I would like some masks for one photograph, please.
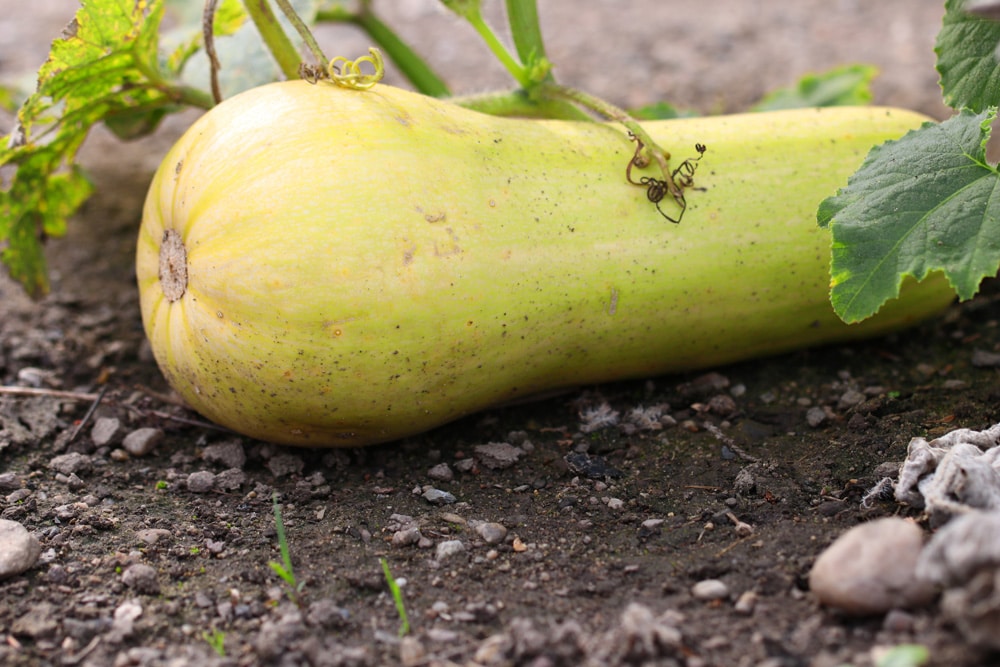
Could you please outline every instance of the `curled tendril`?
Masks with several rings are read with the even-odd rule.
[[[695,149],[698,153],[698,157],[685,159],[680,165],[671,172],[670,177],[674,183],[653,177],[643,176],[636,180],[632,178],[631,171],[633,166],[641,168],[648,165],[649,161],[643,154],[644,144],[638,137],[630,133],[630,138],[637,142],[636,150],[626,169],[626,178],[629,183],[646,188],[647,199],[656,205],[657,209],[666,220],[679,224],[687,208],[686,200],[682,190],[694,186],[694,176],[697,166],[707,149],[706,145],[699,143],[695,143]],[[676,219],[670,216],[660,208],[660,203],[665,197],[669,193],[680,208],[680,213]]]
[[[371,88],[382,79],[384,72],[384,63],[381,52],[372,46],[369,50],[369,56],[362,56],[352,61],[340,55],[331,60],[327,68],[327,73],[331,81],[340,86],[357,90],[366,90]],[[369,74],[364,73],[360,70],[362,63],[368,63],[374,68],[374,72]]]

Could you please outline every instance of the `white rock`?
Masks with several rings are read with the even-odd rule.
[[[876,520],[856,526],[842,535],[818,557],[809,576],[810,589],[822,604],[839,609],[848,614],[860,616],[880,614],[894,608],[910,608],[920,606],[930,601],[936,592],[933,585],[915,576],[917,561],[923,545],[924,535],[922,529],[914,523],[900,518],[891,517]]]
[[[41,553],[41,546],[38,540],[22,525],[14,521],[0,519],[0,580],[23,573],[35,565]]]
[[[508,468],[516,464],[520,456],[524,454],[523,450],[508,443],[500,443],[492,442],[490,443],[476,446],[474,450],[476,457],[482,466],[494,470]]]
[[[500,543],[506,538],[507,532],[506,527],[499,523],[491,522],[486,522],[475,525],[474,530],[487,544],[495,545]]]
[[[161,429],[148,428],[141,428],[131,432],[123,439],[122,446],[130,455],[137,457],[145,456],[152,452],[153,448],[161,442],[165,438],[165,434]]]
[[[729,593],[728,586],[722,581],[715,579],[708,579],[697,582],[691,589],[692,595],[697,599],[707,601],[719,600],[728,597]]]
[[[91,431],[91,440],[96,446],[101,447],[115,444],[121,436],[122,429],[122,425],[119,419],[111,417],[100,417],[97,418]]]
[[[446,560],[454,556],[465,553],[465,545],[459,540],[449,540],[441,542],[437,545],[435,557],[438,561]]]

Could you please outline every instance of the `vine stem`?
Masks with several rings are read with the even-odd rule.
[[[207,0],[204,10],[202,23],[204,47],[209,59],[210,85],[213,99],[216,104],[223,102],[218,73],[221,66],[214,45],[214,20],[216,12],[217,0]]]
[[[594,120],[575,105],[560,99],[535,99],[526,91],[520,88],[512,91],[501,91],[452,97],[448,99],[449,102],[469,109],[496,116],[530,118],[572,120],[578,121]]]
[[[328,61],[317,41],[312,33],[295,11],[288,0],[275,0],[278,6],[288,19],[304,41],[316,60],[318,65],[322,67],[326,65]]]
[[[676,184],[668,163],[671,154],[664,150],[653,140],[640,123],[624,110],[602,99],[580,90],[546,80],[535,85],[531,92],[539,98],[567,100],[623,125],[644,147],[637,155],[645,163],[636,163],[638,167],[646,166],[651,159],[656,162],[661,171],[671,196],[677,201],[682,195],[681,190]]]
[[[285,33],[270,6],[266,0],[243,0],[243,4],[248,14],[253,21],[266,45],[287,79],[298,79],[301,59],[296,48]]]

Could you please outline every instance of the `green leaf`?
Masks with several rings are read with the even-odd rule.
[[[879,71],[873,65],[855,64],[835,68],[821,74],[810,74],[803,76],[795,86],[776,90],[767,95],[759,102],[751,107],[751,111],[767,111],[796,108],[839,106],[861,106],[869,104],[872,98],[871,83]]]
[[[164,94],[144,85],[144,78],[136,66],[137,59],[155,51],[155,35],[163,10],[162,0],[141,3],[134,0],[84,0],[74,20],[53,44],[48,59],[39,72],[37,89],[18,110],[16,128],[0,140],[0,165],[16,165],[16,170],[0,192],[0,257],[12,275],[33,295],[40,295],[49,289],[41,243],[43,237],[63,234],[67,220],[90,194],[91,185],[72,161],[90,128],[109,114],[135,107],[148,107],[164,100]]]
[[[996,109],[977,114],[966,111],[940,124],[928,123],[899,139],[874,148],[843,190],[819,205],[818,224],[832,228],[831,301],[837,314],[847,322],[857,322],[875,313],[888,299],[896,297],[905,276],[921,280],[934,270],[943,272],[962,300],[974,296],[983,278],[995,275],[1000,264],[1000,173],[986,162],[985,148]]]
[[[973,15],[965,11],[966,0],[947,0],[945,13],[935,48],[938,57],[937,67],[945,103],[955,108],[966,107],[978,112],[1000,104],[1000,64],[995,54],[1000,40],[1000,23]]]
[[[902,644],[892,648],[877,661],[876,667],[921,667],[927,664],[930,659],[930,653],[926,646],[915,644]]]

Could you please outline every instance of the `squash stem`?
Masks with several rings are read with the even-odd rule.
[[[243,5],[260,33],[263,40],[286,78],[291,80],[300,78],[299,69],[301,59],[296,48],[285,33],[270,6],[266,0],[243,0]]]
[[[467,21],[480,36],[494,55],[500,61],[521,87],[528,89],[532,87],[533,83],[529,71],[510,52],[483,18],[480,6],[480,0],[442,0],[443,4],[459,16]]]
[[[304,41],[316,60],[317,65],[324,66],[329,62],[314,36],[307,26],[298,15],[288,0],[275,0],[281,10]]]
[[[663,179],[670,193],[676,199],[682,196],[669,167],[670,153],[664,150],[654,141],[637,120],[621,108],[586,92],[549,81],[542,81],[532,88],[532,94],[541,99],[560,99],[569,101],[623,125],[644,147],[637,155],[640,163],[635,165],[641,167],[649,163],[650,159],[656,162],[663,175]]]
[[[448,102],[470,109],[495,116],[571,120],[592,120],[592,117],[583,112],[576,106],[564,100],[546,99],[533,99],[529,93],[522,89],[503,91],[452,97]]]

